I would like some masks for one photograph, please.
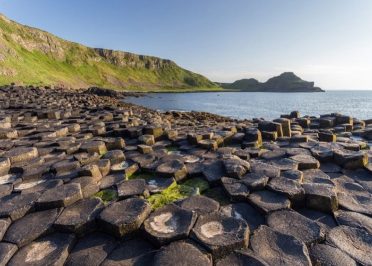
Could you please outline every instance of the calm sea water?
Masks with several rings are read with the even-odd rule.
[[[230,117],[242,119],[260,117],[267,119],[271,119],[278,118],[281,114],[285,114],[295,110],[300,111],[302,115],[315,115],[338,112],[356,117],[362,119],[367,119],[372,118],[372,91],[330,91],[323,93],[258,93],[236,92],[184,93],[156,93],[137,98],[133,97],[126,98],[125,101],[162,111],[174,110],[185,111],[204,111]]]

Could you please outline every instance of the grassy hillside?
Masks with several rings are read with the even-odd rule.
[[[148,91],[159,91],[164,90],[169,91],[216,90],[222,89],[203,76],[181,68],[172,61],[150,56],[143,56],[125,52],[91,48],[75,43],[64,40],[44,31],[19,24],[0,14],[0,85],[8,84],[12,82],[30,85],[56,85],[77,88],[96,86],[125,90]]]

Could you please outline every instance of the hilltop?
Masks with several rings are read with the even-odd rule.
[[[309,82],[303,80],[292,72],[285,72],[280,75],[272,78],[263,83],[262,83],[255,79],[244,79],[238,80],[232,83],[218,83],[224,88],[230,90],[235,90],[251,92],[324,92],[321,88],[314,86],[314,82]]]
[[[13,21],[0,14],[0,85],[8,84],[12,82],[30,85],[52,85],[64,87],[83,88],[93,86],[105,87],[124,90],[149,91],[175,90],[179,91],[202,90],[217,90],[221,88],[203,76],[181,68],[173,61],[152,56],[140,55],[127,52],[96,48],[92,48],[62,39],[42,30],[26,26]]]

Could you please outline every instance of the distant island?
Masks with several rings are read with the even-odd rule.
[[[266,82],[262,83],[257,80],[252,78],[248,79],[244,79],[238,80],[232,83],[216,83],[227,90],[231,90],[249,92],[325,92],[320,88],[314,86],[314,82],[309,82],[303,80],[292,72],[285,72],[280,75],[269,79]]]

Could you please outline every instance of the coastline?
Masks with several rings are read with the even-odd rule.
[[[263,244],[265,253],[286,256],[288,248],[293,246],[296,253],[291,252],[289,259],[294,260],[301,258],[310,262],[308,243],[324,243],[325,235],[330,236],[341,247],[368,246],[368,240],[356,236],[367,235],[368,223],[362,223],[356,227],[341,218],[350,213],[363,217],[372,217],[370,177],[372,173],[372,151],[367,142],[372,139],[372,119],[363,120],[340,114],[326,114],[319,117],[301,115],[297,110],[272,120],[256,119],[237,120],[204,112],[160,112],[137,105],[122,102],[119,96],[106,91],[77,91],[53,88],[2,86],[0,96],[0,216],[6,223],[4,241],[25,246],[7,253],[7,260],[14,265],[22,265],[27,257],[63,250],[55,256],[46,256],[40,259],[41,264],[50,265],[59,260],[73,260],[77,246],[94,241],[100,246],[111,244],[116,237],[123,240],[103,256],[104,263],[117,262],[116,255],[135,243],[151,247],[150,251],[139,249],[138,255],[130,260],[137,263],[144,256],[160,256],[168,249],[178,245],[186,249],[190,239],[207,248],[206,253],[199,252],[197,258],[204,256],[212,263],[234,254],[234,250],[248,249],[248,242]],[[364,263],[370,261],[367,256],[351,253],[353,259]],[[253,245],[253,257],[264,262],[260,257],[262,248]],[[340,231],[347,237],[339,244]],[[334,222],[333,227],[326,227],[325,220]],[[321,214],[324,220],[319,220],[315,214]],[[98,232],[106,233],[104,237],[99,236]]]

